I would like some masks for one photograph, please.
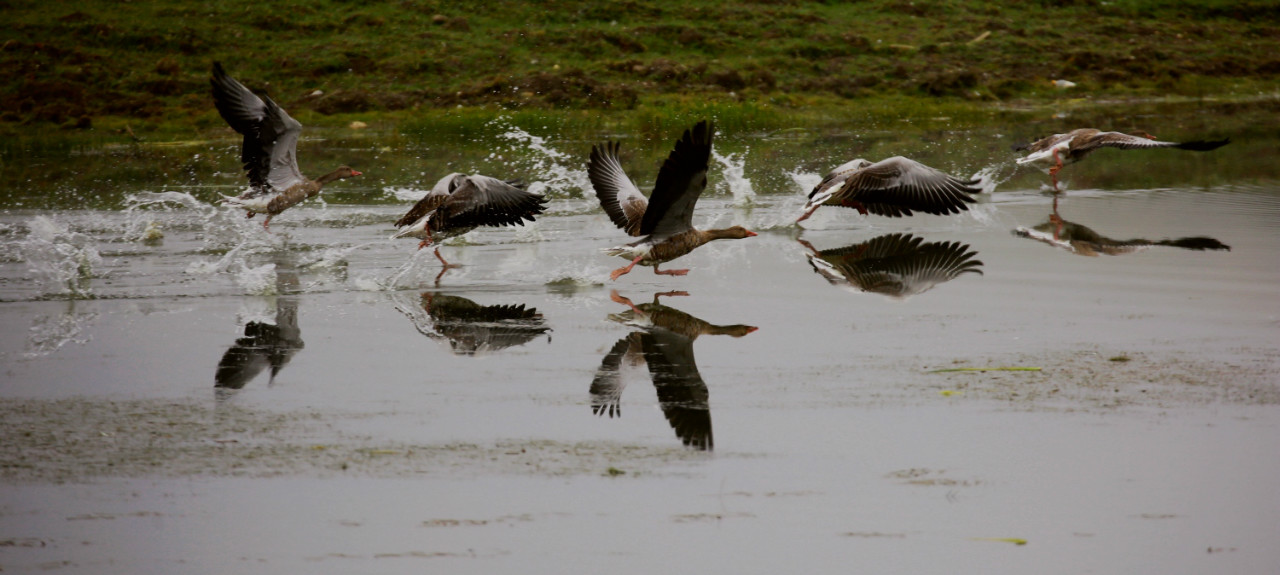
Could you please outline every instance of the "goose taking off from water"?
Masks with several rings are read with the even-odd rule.
[[[262,226],[269,231],[269,223],[274,216],[310,197],[317,195],[323,186],[335,180],[362,175],[361,173],[345,165],[314,180],[309,179],[301,174],[296,157],[296,144],[303,126],[290,116],[269,97],[256,95],[235,79],[228,76],[218,62],[213,63],[211,83],[215,105],[223,118],[234,130],[244,136],[241,158],[252,188],[237,197],[224,196],[224,204],[247,210],[247,217],[251,218],[257,213],[268,214]]]
[[[452,173],[440,179],[428,194],[421,199],[393,225],[401,229],[392,238],[411,237],[421,239],[419,250],[436,242],[435,255],[446,268],[457,267],[445,261],[439,254],[439,242],[447,238],[465,234],[480,226],[524,225],[524,220],[535,221],[535,216],[544,212],[547,200],[544,196],[526,191],[519,180],[505,181],[486,176]]]
[[[1095,150],[1105,147],[1124,149],[1171,148],[1195,151],[1210,151],[1226,145],[1231,139],[1213,141],[1199,140],[1187,142],[1173,142],[1159,141],[1149,134],[1132,135],[1118,132],[1103,132],[1096,129],[1077,129],[1064,134],[1057,134],[1026,144],[1015,146],[1013,151],[1029,151],[1028,155],[1017,160],[1018,165],[1034,164],[1046,168],[1052,179],[1054,189],[1057,190],[1057,175],[1064,165],[1078,162]]]
[[[610,273],[612,281],[631,271],[636,264],[653,266],[656,274],[671,275],[686,275],[689,269],[659,270],[658,266],[687,254],[702,245],[717,239],[739,239],[757,235],[739,226],[702,231],[692,227],[692,217],[695,206],[706,185],[714,128],[705,120],[683,134],[660,169],[652,194],[648,201],[624,172],[618,159],[619,143],[613,142],[593,146],[588,167],[588,174],[602,207],[614,223],[629,234],[642,239],[628,244],[607,249],[606,254],[628,258],[631,263]]]
[[[827,205],[855,208],[863,215],[872,214],[890,217],[912,216],[914,211],[939,215],[955,214],[968,209],[967,204],[976,201],[969,195],[980,193],[980,189],[974,187],[980,180],[962,180],[908,158],[897,156],[873,163],[863,159],[853,160],[834,169],[813,189],[797,223],[810,217],[820,206]]]

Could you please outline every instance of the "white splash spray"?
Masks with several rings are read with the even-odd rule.
[[[29,359],[49,355],[69,343],[87,344],[93,337],[85,332],[98,319],[99,313],[77,313],[74,307],[57,316],[48,315],[36,318],[30,327],[27,343],[27,351],[22,355]]]
[[[101,266],[103,262],[93,239],[88,235],[72,231],[52,218],[44,216],[37,216],[28,223],[28,237],[18,243],[18,251],[22,260],[26,262],[40,294],[67,295],[74,298],[91,296],[90,282],[95,268]]]
[[[539,179],[530,183],[527,188],[530,192],[559,198],[574,197],[584,197],[593,189],[585,168],[571,168],[567,164],[572,158],[548,144],[545,138],[533,135],[518,127],[511,125],[507,118],[500,118],[493,121],[495,125],[506,130],[499,136],[509,142],[506,152],[502,158],[507,161],[509,166],[521,169]]]
[[[744,176],[746,159],[749,149],[737,154],[722,155],[712,149],[712,159],[722,167],[722,179],[717,185],[718,191],[723,188],[727,188],[734,198],[734,205],[740,207],[752,205],[756,199],[751,180]]]

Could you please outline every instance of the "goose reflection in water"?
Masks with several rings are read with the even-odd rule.
[[[266,368],[270,367],[269,385],[282,369],[305,344],[301,338],[298,323],[298,298],[292,295],[278,295],[275,299],[276,311],[274,324],[263,321],[250,321],[244,327],[244,336],[236,340],[235,344],[225,352],[218,365],[215,377],[215,388],[237,390],[242,388]],[[277,260],[276,284],[278,294],[289,294],[298,292],[299,282],[296,271],[291,264],[286,266]]]
[[[447,340],[454,354],[468,356],[482,355],[486,353],[524,344],[551,331],[544,318],[536,309],[521,304],[509,305],[482,305],[465,298],[429,292],[423,292],[419,306],[402,303],[397,304],[397,309],[409,317],[418,331],[432,339]]]
[[[803,239],[797,240],[811,252],[806,255],[813,270],[832,284],[856,291],[877,293],[901,299],[922,293],[967,273],[982,275],[983,262],[973,259],[977,251],[971,251],[969,245],[958,242],[925,242],[922,238],[909,234],[895,233],[879,236],[865,242],[840,248],[819,251]]]
[[[714,325],[678,310],[658,303],[661,296],[689,295],[684,292],[667,292],[655,294],[652,303],[636,305],[613,290],[610,299],[631,309],[608,317],[612,321],[640,328],[616,342],[604,358],[590,386],[592,412],[598,416],[621,417],[620,397],[626,385],[622,372],[625,367],[647,364],[651,379],[656,389],[660,409],[684,445],[699,450],[708,451],[713,449],[713,438],[709,405],[709,393],[695,363],[692,343],[701,335],[726,335],[741,337],[755,331],[757,327],[742,325]]]
[[[1095,257],[1101,254],[1110,255],[1120,255],[1144,250],[1151,246],[1167,246],[1193,250],[1223,250],[1230,251],[1230,247],[1213,238],[1202,236],[1155,240],[1139,238],[1124,240],[1117,240],[1103,236],[1088,227],[1062,219],[1057,211],[1055,202],[1054,210],[1045,222],[1031,228],[1020,226],[1013,231],[1014,235],[1040,241],[1078,255]]]

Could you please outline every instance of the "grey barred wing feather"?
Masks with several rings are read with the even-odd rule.
[[[1172,142],[1156,140],[1141,136],[1137,136],[1116,132],[1100,132],[1090,143],[1090,148],[1105,147],[1112,147],[1124,149],[1175,148],[1196,151],[1209,151],[1227,144],[1230,140],[1209,141],[1201,140],[1186,142]]]
[[[650,208],[646,210],[640,229],[641,235],[655,235],[659,237],[668,237],[692,229],[692,215],[697,201],[706,186],[708,165],[710,158],[714,128],[705,120],[686,131],[660,169],[649,203]]]
[[[253,188],[260,189],[266,186],[266,176],[269,172],[270,154],[262,145],[261,133],[267,113],[265,102],[242,84],[226,74],[220,63],[214,62],[210,81],[215,105],[223,119],[237,132],[244,136],[241,151],[241,160]]]
[[[846,180],[842,189],[835,194],[845,200],[854,200],[863,205],[869,213],[890,217],[911,216],[913,210],[938,215],[958,213],[968,209],[966,204],[976,202],[969,194],[977,194],[981,190],[973,187],[979,180],[961,180],[915,161],[899,156],[880,161],[860,170]]]
[[[238,81],[227,75],[220,63],[214,62],[211,85],[216,108],[227,123],[237,132],[243,135],[241,160],[252,187],[259,192],[280,191],[305,181],[298,168],[296,160],[296,145],[302,126],[268,97],[259,97]]]
[[[270,150],[270,160],[267,182],[275,190],[286,190],[307,180],[300,172],[296,157],[296,145],[303,126],[268,97],[263,97],[267,111],[265,127],[260,133],[264,148]]]
[[[648,206],[648,201],[625,173],[618,159],[619,142],[610,142],[597,147],[593,145],[588,167],[588,175],[602,207],[613,223],[631,236],[640,236],[641,223]]]
[[[486,226],[523,225],[525,220],[535,221],[535,216],[543,212],[547,199],[543,196],[529,192],[501,180],[486,176],[472,175],[454,189],[446,201],[436,209],[431,225],[432,229],[442,229],[446,226],[458,228]]]

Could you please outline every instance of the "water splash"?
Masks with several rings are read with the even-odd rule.
[[[91,297],[90,281],[93,276],[94,268],[102,265],[103,261],[92,238],[85,234],[70,231],[67,227],[47,216],[37,216],[27,223],[28,237],[18,243],[18,251],[21,259],[26,263],[41,295],[66,295],[72,298]]]
[[[522,129],[511,124],[507,118],[498,118],[491,122],[494,126],[506,130],[498,136],[509,142],[502,157],[510,167],[532,174],[537,174],[539,181],[531,182],[527,188],[530,192],[558,198],[584,197],[593,189],[585,169],[572,168],[565,164],[573,160],[568,155],[550,146],[544,138],[533,135]]]
[[[324,249],[316,258],[302,261],[298,263],[298,268],[315,269],[335,269],[349,266],[348,256],[353,252],[373,245],[382,244],[385,240],[369,242],[343,247],[332,247]]]
[[[390,291],[398,289],[401,281],[412,273],[416,273],[414,277],[421,279],[429,265],[420,263],[424,261],[436,262],[432,249],[420,249],[414,251],[412,255],[389,274],[384,277],[378,277],[363,275],[355,277],[352,284],[358,291]]]
[[[424,197],[431,190],[414,187],[383,187],[384,196],[389,196],[401,202],[415,203]]]
[[[24,357],[30,359],[45,356],[53,353],[69,343],[85,344],[92,340],[92,335],[85,332],[99,317],[99,313],[77,313],[72,306],[64,313],[55,317],[51,315],[36,318],[30,327],[26,350]]]
[[[126,227],[124,238],[131,241],[146,241],[158,231],[162,233],[151,212],[157,209],[170,211],[176,206],[190,210],[193,216],[186,224],[200,230],[206,249],[223,249],[236,246],[260,231],[259,227],[240,215],[240,210],[225,209],[199,200],[186,192],[164,192],[143,192],[127,195],[125,199]],[[182,221],[169,221],[170,225],[184,225]]]
[[[981,193],[990,193],[994,191],[997,186],[1009,180],[1014,174],[1016,170],[1008,170],[1007,174],[1005,173],[1007,169],[1014,165],[1012,161],[1005,161],[986,166],[973,174],[969,179],[976,179],[980,180],[976,187],[981,188]]]
[[[755,200],[755,194],[751,181],[744,176],[746,159],[749,149],[737,154],[720,155],[714,148],[712,152],[712,159],[722,166],[722,179],[717,185],[717,192],[726,187],[734,198],[734,206],[751,206]]]
[[[256,295],[278,295],[278,280],[276,264],[270,263],[255,267],[241,262],[235,274],[236,283],[242,287],[247,294]]]

